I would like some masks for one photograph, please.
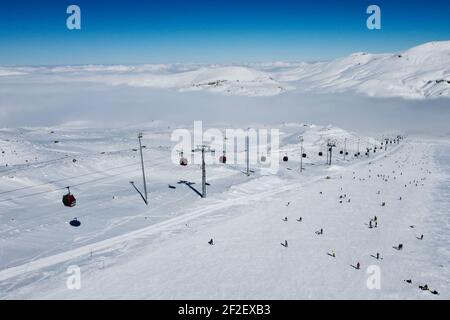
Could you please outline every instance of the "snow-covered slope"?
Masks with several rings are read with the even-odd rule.
[[[378,97],[401,97],[409,99],[420,99],[432,97],[450,97],[450,41],[427,43],[399,53],[384,54],[355,53],[346,57],[326,62],[304,63],[285,63],[281,62],[240,66],[211,65],[207,66],[174,64],[170,65],[139,65],[135,66],[117,65],[113,66],[103,65],[41,67],[0,67],[0,80],[5,82],[37,79],[41,82],[96,82],[114,85],[124,85],[154,88],[168,88],[184,91],[197,91],[201,90],[231,95],[260,96],[270,96],[279,94],[289,90],[297,90],[301,92],[340,92],[351,91]]]
[[[344,58],[328,62],[305,64],[292,70],[280,72],[276,78],[280,80],[298,83],[297,86],[308,90],[341,91],[352,90],[372,96],[400,96],[406,98],[419,98],[445,96],[450,96],[450,41],[444,42],[432,42],[413,48],[402,53],[392,54],[378,54],[356,53]]]
[[[379,146],[380,141],[338,128],[290,123],[278,126],[281,132],[281,155],[288,154],[289,162],[280,162],[280,169],[275,175],[262,175],[258,169],[261,163],[251,166],[256,171],[248,177],[243,173],[243,165],[215,164],[207,165],[208,197],[203,199],[185,185],[176,182],[183,180],[194,182],[193,188],[199,188],[201,168],[191,163],[185,168],[169,161],[173,143],[169,137],[175,125],[161,122],[138,125],[144,132],[144,151],[150,204],[146,207],[129,183],[132,179],[140,187],[141,175],[135,128],[93,128],[81,123],[72,123],[65,126],[0,130],[0,298],[208,298],[270,298],[274,299],[313,298],[449,298],[450,282],[447,192],[437,184],[444,175],[433,156],[436,145],[428,141],[409,139],[367,156],[355,157],[358,148]],[[81,290],[69,290],[66,285],[68,265],[81,267]],[[380,266],[382,288],[370,290],[367,286],[367,268],[372,265]],[[334,141],[336,145],[332,166],[325,166],[326,153],[319,157],[326,141]],[[77,198],[77,205],[72,208],[63,207],[61,198],[68,184]],[[304,172],[299,173],[299,135],[304,136]],[[423,283],[438,291],[440,295],[418,289]],[[67,223],[76,216],[82,225],[76,229]],[[442,193],[444,205],[437,209],[435,196]],[[377,215],[378,228],[369,228],[369,221]],[[346,158],[339,152],[346,144],[349,154]],[[404,244],[403,251],[393,249],[400,243]],[[209,238],[214,238],[215,246],[208,245]],[[351,267],[361,262],[360,271]],[[290,243],[287,248],[280,245],[286,240]],[[314,232],[322,228],[324,232],[320,236]],[[383,259],[373,258],[378,251]]]

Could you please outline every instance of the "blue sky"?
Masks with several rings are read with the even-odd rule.
[[[269,61],[309,61],[331,59],[357,51],[380,52],[396,52],[430,40],[450,40],[450,0],[413,1],[401,0],[377,1],[356,0],[334,1],[234,0],[184,1],[172,0],[136,1],[87,1],[83,0],[63,1],[16,1],[3,2],[0,7],[0,65],[42,65],[99,63],[108,64],[172,63],[239,63]],[[380,5],[382,12],[382,30],[371,31],[366,28],[366,7],[371,4]],[[81,6],[82,30],[69,31],[66,27],[66,7],[72,3]]]

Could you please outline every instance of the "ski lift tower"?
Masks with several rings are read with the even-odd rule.
[[[301,149],[300,154],[300,174],[303,170],[303,144],[304,140],[303,136],[299,136],[300,140]]]
[[[139,146],[141,163],[142,170],[143,182],[144,194],[141,193],[141,192],[136,186],[133,181],[130,181],[130,183],[138,193],[139,193],[146,205],[148,205],[148,196],[147,191],[146,180],[144,164],[142,149],[143,149],[141,140],[143,136],[144,135],[140,132],[138,135]]]
[[[202,193],[201,197],[204,198],[206,198],[206,183],[207,185],[206,178],[206,172],[205,155],[205,151],[209,151],[211,152],[215,151],[209,146],[205,145],[200,145],[195,149],[191,151],[195,152],[200,151],[202,152]]]
[[[328,139],[327,146],[327,154],[329,154],[328,162],[328,166],[329,164],[331,167],[332,161],[332,151],[335,146],[336,148],[336,143],[329,140]]]
[[[345,138],[344,143],[343,157],[344,161],[346,160],[347,150],[347,138]]]
[[[246,175],[248,176],[250,175],[249,166],[249,147],[250,149],[249,142],[249,129],[248,127],[245,139],[246,151]]]
[[[360,138],[358,138],[357,147],[357,154],[359,158],[360,152]]]

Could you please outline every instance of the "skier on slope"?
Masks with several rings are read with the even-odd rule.
[[[209,242],[208,240],[208,244],[210,245],[214,245],[214,242],[212,237]]]
[[[422,286],[419,286],[420,289],[425,291],[428,290],[429,290],[429,288],[427,284],[426,284]]]
[[[430,290],[429,288],[430,293],[434,294],[435,295],[439,295],[438,291],[434,290]]]

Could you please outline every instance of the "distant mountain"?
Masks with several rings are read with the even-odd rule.
[[[307,90],[337,92],[352,90],[372,96],[388,97],[421,98],[445,96],[450,96],[450,41],[427,43],[397,54],[380,54],[356,53],[347,57],[327,62],[304,64],[295,68],[278,72],[274,77],[279,81],[293,84],[298,90]]]
[[[293,90],[304,92],[327,93],[352,91],[376,97],[402,97],[408,99],[421,99],[433,97],[450,97],[450,40],[440,42],[430,42],[410,49],[404,52],[392,54],[355,53],[343,58],[325,62],[303,63],[289,63],[281,62],[235,66],[211,65],[207,66],[175,64],[171,65],[139,65],[135,66],[117,65],[98,65],[43,67],[0,67],[0,78],[3,82],[10,77],[16,80],[23,76],[25,80],[35,76],[41,81],[56,82],[96,82],[114,85],[124,85],[144,87],[174,89],[182,91],[206,91],[232,95],[259,96],[270,96]]]

